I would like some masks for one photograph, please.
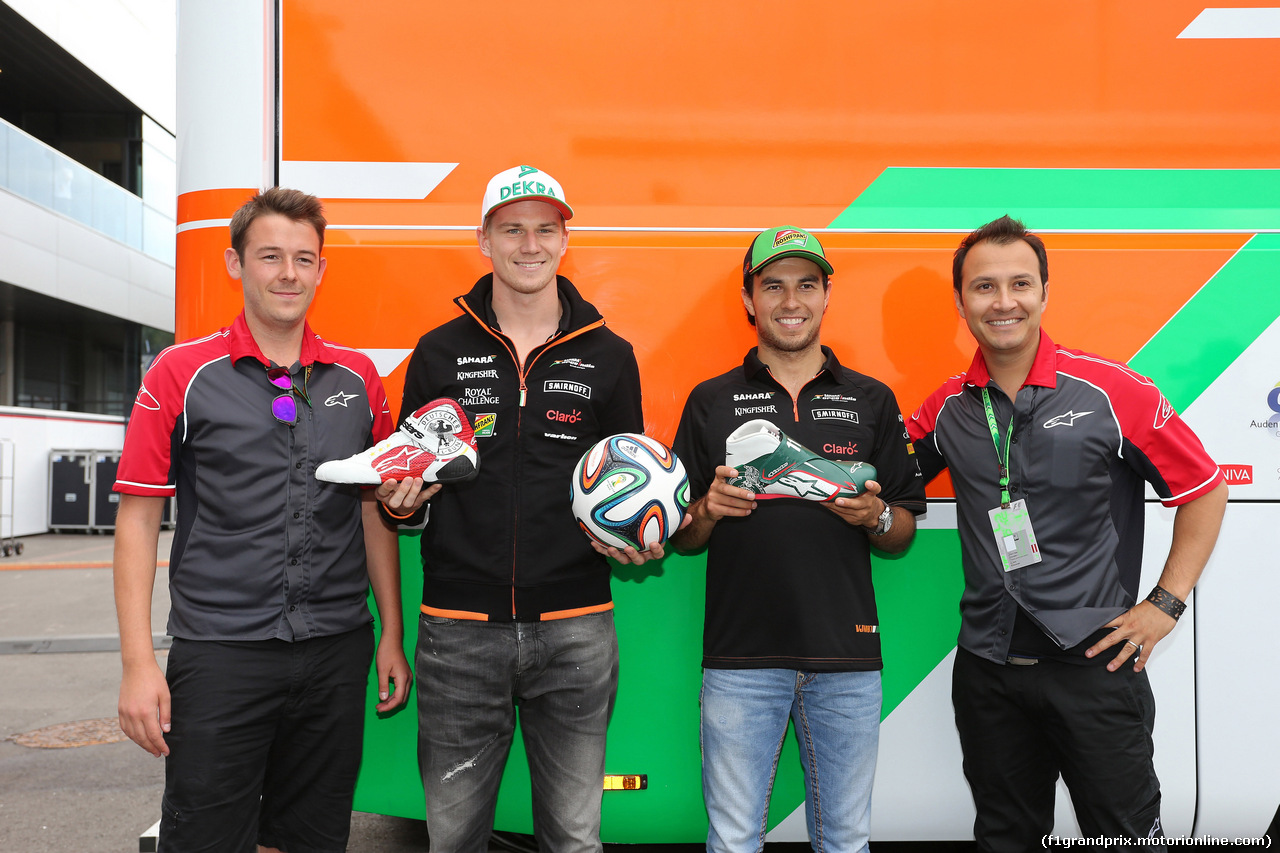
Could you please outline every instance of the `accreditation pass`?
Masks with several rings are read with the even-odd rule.
[[[1041,557],[1024,498],[1010,503],[1006,506],[999,506],[989,511],[990,520],[1003,568],[1006,572],[1041,562]]]

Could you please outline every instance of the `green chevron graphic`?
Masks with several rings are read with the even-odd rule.
[[[1150,376],[1177,410],[1181,413],[1220,376],[1280,315],[1280,234],[1257,234],[1237,252],[1160,330],[1129,362],[1133,369]]]
[[[605,840],[638,843],[688,842],[706,831],[706,814],[702,803],[698,727],[703,613],[705,598],[705,558],[671,555],[656,567],[616,568],[613,586],[622,663],[617,704],[610,727],[607,772],[647,774],[649,787],[645,790],[604,794],[603,835]],[[953,648],[959,625],[958,603],[963,584],[955,532],[922,530],[908,554],[873,561],[885,662],[883,718],[888,715]],[[365,753],[353,808],[409,817],[423,816],[422,790],[416,767],[417,716],[412,697],[409,708],[383,719],[371,714],[366,720]],[[517,733],[501,787],[495,825],[507,831],[532,832],[529,773],[523,748]],[[411,660],[416,639],[422,580],[418,536],[401,534],[401,551],[406,653]],[[773,827],[803,803],[804,785],[795,739],[790,733],[779,764],[768,824]],[[377,682],[370,681],[369,696],[372,704]]]
[[[1280,229],[1280,170],[1061,169],[915,168],[892,167],[884,170],[828,227],[851,228],[968,231],[1004,214],[1016,216],[1038,230],[1125,231],[1162,230],[1217,231],[1263,231]]]
[[[1208,231],[1280,231],[1280,170],[1062,169],[894,168],[888,168],[828,226],[832,228],[869,228],[968,231],[1007,212],[1039,230],[1122,231],[1165,230]],[[1280,314],[1280,234],[1258,233],[1129,361],[1132,368],[1152,378],[1178,411],[1184,411]],[[1247,298],[1248,310],[1241,311],[1241,298]]]

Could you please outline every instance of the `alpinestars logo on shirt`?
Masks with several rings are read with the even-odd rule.
[[[356,394],[349,394],[342,392],[338,392],[325,400],[325,407],[341,406],[347,408],[347,402],[356,398]]]
[[[160,404],[147,388],[146,389],[145,384],[140,386],[138,393],[135,399],[135,404],[142,408],[153,411],[160,411]]]
[[[1087,411],[1079,413],[1072,411],[1054,417],[1050,419],[1043,424],[1044,429],[1048,429],[1060,426],[1073,426],[1075,421],[1093,413],[1092,411]]]

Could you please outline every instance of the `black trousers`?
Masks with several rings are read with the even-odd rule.
[[[161,853],[252,853],[258,844],[298,853],[339,853],[347,847],[353,793],[361,759],[365,705],[369,702],[369,674],[373,648],[373,632],[368,625],[347,633],[290,643],[277,640],[237,642],[173,640],[166,672],[172,699],[172,718],[159,839]]]
[[[1061,775],[1070,792],[1077,819],[1084,837],[1163,837],[1159,816],[1160,793],[1153,762],[1154,699],[1145,672],[1135,674],[1129,664],[1109,673],[1103,665],[1081,665],[1045,660],[1030,666],[996,664],[958,648],[953,671],[953,706],[964,757],[963,766],[977,809],[974,832],[978,850],[1012,853],[1043,849],[1041,839],[1052,831],[1056,780]],[[1143,849],[1165,850],[1163,844]]]

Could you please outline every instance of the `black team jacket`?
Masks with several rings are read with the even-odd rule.
[[[496,621],[543,621],[612,609],[609,563],[594,550],[570,512],[570,486],[574,465],[593,443],[615,433],[644,431],[638,366],[631,345],[606,327],[600,313],[561,275],[555,281],[563,310],[559,328],[549,341],[529,352],[522,372],[512,343],[500,330],[492,310],[493,276],[482,277],[469,293],[454,300],[464,314],[425,334],[418,343],[408,364],[400,420],[439,396],[457,399],[474,418],[480,462],[478,477],[470,482],[445,485],[429,504],[429,519],[421,538],[424,575],[422,612],[455,618]]]

